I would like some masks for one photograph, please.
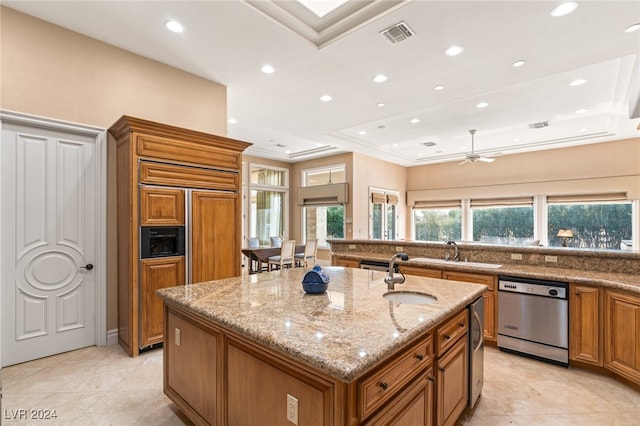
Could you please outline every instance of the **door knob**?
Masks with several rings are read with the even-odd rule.
[[[94,265],[90,263],[84,266],[80,266],[80,268],[85,269],[89,271],[93,269],[94,267]]]

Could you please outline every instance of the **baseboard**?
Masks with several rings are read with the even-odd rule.
[[[118,329],[116,328],[117,329],[112,329],[107,331],[107,339],[106,344],[107,346],[112,345],[114,345],[118,343]]]

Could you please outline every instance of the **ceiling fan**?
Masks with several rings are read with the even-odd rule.
[[[465,159],[458,165],[461,165],[469,162],[474,163],[477,161],[486,162],[490,163],[496,160],[490,157],[485,157],[475,153],[474,148],[474,136],[477,130],[469,130],[472,140],[472,148],[471,152],[466,154]]]

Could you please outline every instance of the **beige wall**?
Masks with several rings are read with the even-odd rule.
[[[0,7],[0,109],[107,128],[121,116],[128,115],[220,135],[226,135],[226,88],[220,85],[37,19],[5,7]],[[109,145],[108,207],[107,324],[108,329],[116,329],[115,236],[115,170],[112,166],[116,148]]]

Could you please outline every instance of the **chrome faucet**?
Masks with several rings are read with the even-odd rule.
[[[459,252],[457,244],[452,240],[450,240],[445,243],[448,245],[453,245],[454,247],[454,258],[453,256],[454,261],[458,261],[459,259]]]
[[[391,257],[389,264],[389,268],[388,266],[387,276],[385,276],[384,281],[387,285],[389,290],[394,290],[395,283],[400,284],[405,281],[405,276],[400,271],[401,277],[394,277],[394,273],[395,263],[396,259],[399,258],[404,261],[409,260],[409,256],[405,253],[398,253]]]

